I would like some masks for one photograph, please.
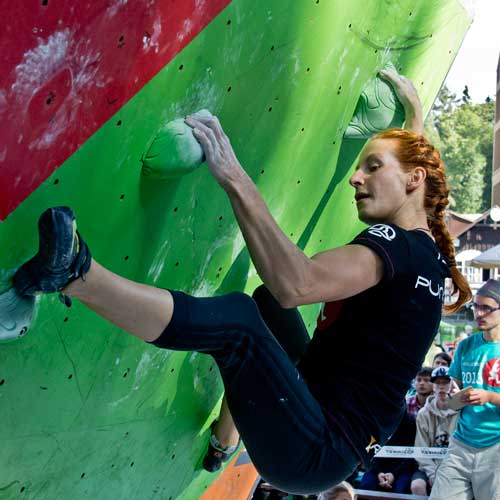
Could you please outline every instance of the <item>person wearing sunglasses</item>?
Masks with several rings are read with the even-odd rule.
[[[500,333],[500,281],[489,279],[478,291],[474,299],[473,308],[479,332],[461,341],[457,348],[449,373],[462,388],[472,388],[462,396],[462,402],[465,406],[461,411],[455,431],[450,441],[449,453],[438,470],[435,482],[430,496],[430,500],[471,500],[500,500]]]

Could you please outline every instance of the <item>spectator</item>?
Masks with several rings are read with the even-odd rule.
[[[444,351],[435,355],[435,356],[432,363],[432,367],[433,369],[441,366],[450,367],[452,360],[451,356],[445,352]]]
[[[427,353],[423,363],[424,366],[431,366],[433,361],[435,358],[435,356],[442,352],[443,352],[443,348],[436,343],[436,339],[435,337]]]
[[[415,386],[416,394],[407,398],[406,401],[407,410],[411,418],[415,420],[419,410],[424,407],[427,397],[432,394],[433,388],[432,384],[430,380],[432,373],[432,368],[424,367],[417,373],[414,384]]]
[[[449,453],[438,470],[430,498],[434,500],[467,500],[473,497],[477,500],[500,500],[500,469],[499,465],[500,449],[500,281],[490,279],[478,291],[474,299],[473,306],[479,333],[470,336],[459,344],[449,373],[461,386],[472,387],[462,395],[462,402],[465,406],[460,413],[455,432],[450,440]]]
[[[363,476],[360,486],[361,489],[379,491],[390,491],[396,493],[409,493],[411,479],[416,467],[416,462],[412,459],[390,458],[378,458],[375,456],[372,461],[370,467]],[[414,446],[416,428],[414,419],[406,411],[401,422],[401,423],[387,443],[388,446]]]
[[[356,496],[354,490],[348,482],[344,481],[339,484],[334,486],[326,491],[321,493],[318,497],[318,500],[356,500]]]
[[[450,437],[455,429],[458,416],[458,412],[449,408],[448,404],[451,386],[451,378],[446,367],[441,366],[434,369],[431,378],[434,394],[427,399],[424,408],[417,414],[415,447],[448,447]],[[443,460],[437,459],[422,459],[417,459],[419,468],[413,475],[411,485],[412,494],[426,496],[435,480],[436,471]]]

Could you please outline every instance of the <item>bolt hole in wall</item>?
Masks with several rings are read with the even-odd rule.
[[[48,4],[48,0],[42,0],[41,4],[43,5],[41,6],[47,6]]]
[[[83,479],[85,477],[85,473],[82,473],[81,475],[81,479]]]
[[[123,47],[125,43],[124,40],[124,35],[121,35],[118,39],[118,48],[119,48]]]
[[[4,385],[5,383],[5,379],[1,379],[0,382],[0,386]]]
[[[23,493],[25,491],[25,487],[24,486],[20,489],[20,493]]]
[[[55,178],[57,179],[54,179],[53,183],[54,185],[58,185],[59,183],[59,179]]]
[[[123,200],[125,197],[125,195],[123,194],[120,195],[120,200]]]
[[[55,94],[52,92],[50,92],[46,100],[46,104],[49,105],[52,103],[55,98]]]
[[[117,126],[121,126],[122,124],[122,120],[118,120],[116,124]]]

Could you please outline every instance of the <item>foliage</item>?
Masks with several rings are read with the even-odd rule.
[[[475,104],[471,102],[468,89],[466,87],[460,100],[447,87],[443,86],[437,98],[426,122],[426,134],[440,151],[447,168],[448,177],[452,192],[451,200],[453,209],[462,213],[481,213],[491,206],[491,185],[493,146],[493,130],[495,110],[495,101],[489,98],[485,103]]]

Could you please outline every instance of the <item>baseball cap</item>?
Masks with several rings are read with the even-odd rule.
[[[477,295],[491,298],[500,303],[500,281],[494,279],[490,279],[477,291]]]
[[[448,373],[448,367],[442,366],[439,367],[435,368],[432,372],[431,378],[431,382],[435,382],[436,379],[440,377],[449,379],[450,380],[452,379]]]

